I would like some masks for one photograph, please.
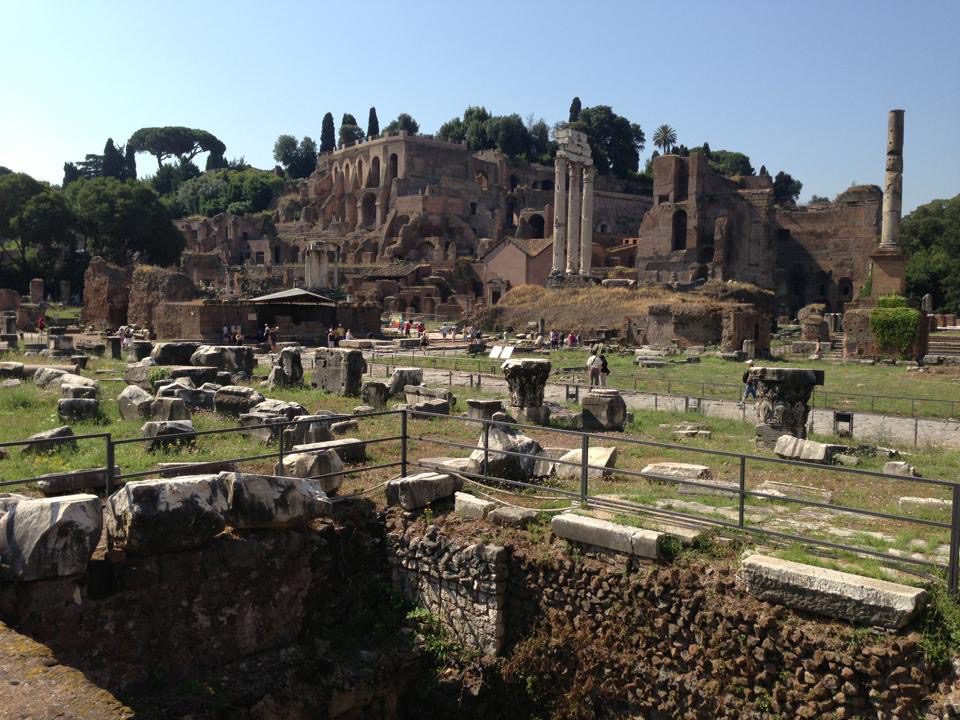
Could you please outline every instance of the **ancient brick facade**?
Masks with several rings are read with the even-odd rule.
[[[109,328],[114,329],[127,322],[131,275],[131,270],[108,264],[103,258],[98,256],[91,259],[84,276],[84,302],[81,318],[83,323],[99,328]]]

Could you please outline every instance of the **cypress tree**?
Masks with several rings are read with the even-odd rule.
[[[369,109],[367,132],[367,137],[374,137],[379,135],[380,133],[379,123],[375,106]]]
[[[108,138],[105,145],[102,158],[101,173],[103,177],[110,177],[122,180],[124,178],[125,164],[124,156],[118,151],[113,142],[112,138]]]
[[[569,113],[569,122],[573,123],[579,119],[582,107],[581,101],[579,97],[575,96],[572,101],[570,106]]]
[[[132,145],[128,143],[125,148],[125,179],[130,180],[137,180],[137,172],[135,155],[136,155]]]
[[[320,149],[320,153],[331,152],[336,149],[336,135],[332,113],[328,112],[324,115],[322,122]]]

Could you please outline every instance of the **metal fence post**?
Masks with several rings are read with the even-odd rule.
[[[112,485],[114,484],[115,458],[115,449],[112,440],[112,435],[108,433],[105,440],[106,450],[106,463],[105,486],[105,493],[108,498],[111,493]]]
[[[918,419],[915,415],[914,420],[914,435],[913,444],[914,448],[918,448]]]
[[[405,477],[407,474],[408,433],[408,414],[406,408],[401,411],[401,456],[400,460],[401,466],[401,476]]]
[[[589,434],[583,434],[581,448],[581,471],[580,484],[581,506],[587,508],[588,484],[589,447]]]
[[[482,475],[489,475],[489,432],[490,426],[489,421],[485,419],[483,422],[483,466]]]
[[[960,551],[960,484],[954,484],[952,490],[951,534],[950,543],[950,555],[948,565],[948,588],[951,593],[956,594],[958,589],[958,551]]]
[[[745,487],[746,465],[746,457],[742,455],[740,456],[739,479],[739,497],[738,520],[739,527],[744,527],[745,515]]]
[[[279,432],[278,447],[278,473],[283,474],[284,452],[284,431],[290,423],[280,424],[278,428]]]

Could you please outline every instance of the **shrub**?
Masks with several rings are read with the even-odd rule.
[[[878,299],[878,307],[871,312],[870,324],[878,345],[883,350],[896,352],[901,356],[906,356],[913,345],[917,335],[920,312],[906,306],[906,299],[899,296],[886,296]]]

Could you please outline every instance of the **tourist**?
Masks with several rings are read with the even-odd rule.
[[[426,333],[422,332],[420,335],[420,340],[419,344],[420,348],[427,348],[429,341]]]
[[[600,382],[600,372],[602,365],[599,355],[591,354],[586,361],[586,366],[590,387],[599,386]]]
[[[345,338],[345,331],[342,324],[338,324],[335,332],[336,338],[336,343],[338,347],[340,342]]]
[[[440,330],[441,336],[444,341],[446,340],[448,331],[448,327],[446,323],[445,323],[441,325]]]
[[[43,340],[44,333],[46,328],[46,323],[45,318],[42,314],[38,320],[37,326],[38,328],[41,341]]]
[[[577,346],[577,337],[572,330],[567,337],[567,344],[568,348],[572,349]]]
[[[822,360],[822,348],[821,341],[818,339],[816,342],[814,357],[815,360]]]
[[[600,387],[606,387],[608,382],[608,378],[610,371],[607,359],[605,355],[601,351],[600,358],[601,362],[600,377]]]
[[[335,333],[332,327],[328,329],[327,338],[327,348],[331,348],[335,347]]]
[[[226,323],[222,328],[222,340],[225,345],[230,342],[230,332]]]
[[[738,407],[743,407],[748,397],[756,398],[756,388],[754,382],[749,373],[753,364],[753,360],[747,360],[746,363],[747,367],[742,376],[742,381],[745,386],[743,394],[741,399],[738,403]]]
[[[551,350],[559,350],[560,346],[560,335],[559,330],[553,329],[550,334],[550,338]]]
[[[242,346],[244,342],[244,338],[241,329],[238,327],[233,337],[233,344],[237,346]]]
[[[269,340],[272,353],[276,351],[279,335],[279,326],[275,326],[269,330]]]
[[[350,329],[346,329],[345,335],[344,339],[348,340],[352,340],[355,338],[354,337]]]

